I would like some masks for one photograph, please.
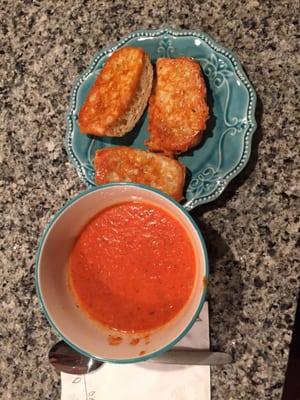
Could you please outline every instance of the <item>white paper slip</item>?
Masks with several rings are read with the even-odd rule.
[[[99,369],[92,373],[78,376],[69,374],[61,373],[62,390],[61,395],[61,400],[150,400],[156,399],[163,400],[210,400],[210,366],[186,366],[159,364],[146,363],[128,364],[114,364],[108,363]],[[184,347],[204,349],[209,349],[209,327],[208,306],[206,302],[198,319],[190,331],[175,347]]]

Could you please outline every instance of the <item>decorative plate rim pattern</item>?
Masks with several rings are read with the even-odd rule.
[[[74,117],[77,104],[77,94],[81,85],[92,72],[101,58],[114,51],[125,44],[132,39],[142,37],[158,37],[164,35],[169,35],[175,37],[194,37],[202,40],[213,50],[229,59],[236,74],[243,83],[249,95],[249,101],[247,107],[247,129],[244,135],[242,155],[237,165],[230,170],[223,178],[219,179],[215,188],[211,194],[196,197],[183,203],[183,206],[189,211],[198,206],[212,201],[220,196],[233,178],[237,176],[246,165],[250,157],[252,138],[257,126],[255,118],[256,96],[254,89],[248,79],[237,57],[229,50],[218,44],[208,35],[200,31],[192,30],[177,30],[167,27],[159,29],[151,30],[137,30],[124,37],[115,44],[105,47],[96,54],[89,66],[76,80],[71,93],[70,103],[67,112],[67,130],[65,140],[65,145],[70,162],[73,164],[80,178],[89,188],[93,186],[88,179],[84,165],[77,159],[72,147],[72,141],[74,129]]]

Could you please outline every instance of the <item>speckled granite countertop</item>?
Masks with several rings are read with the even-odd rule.
[[[230,186],[219,200],[194,212],[206,237],[210,254],[212,273],[209,290],[210,306],[211,339],[213,348],[233,352],[237,361],[232,365],[212,370],[212,399],[224,400],[280,399],[287,360],[299,284],[299,267],[297,263],[296,237],[299,224],[296,207],[298,196],[296,175],[299,170],[299,156],[296,148],[299,123],[296,119],[296,103],[300,96],[295,85],[296,59],[297,2],[251,0],[213,1],[147,1],[143,7],[136,1],[127,1],[126,11],[121,1],[16,1],[2,0],[0,4],[0,62],[1,190],[1,313],[1,356],[0,399],[58,399],[60,395],[59,377],[47,363],[47,350],[57,340],[40,311],[34,287],[34,258],[38,238],[50,216],[69,198],[84,188],[67,158],[63,145],[65,130],[65,114],[71,87],[75,78],[86,66],[99,48],[137,28],[169,26],[203,30],[227,47],[232,48],[239,57],[257,91],[259,99],[257,113],[259,128],[255,136],[253,155],[246,169]]]

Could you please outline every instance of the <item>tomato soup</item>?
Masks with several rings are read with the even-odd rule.
[[[179,221],[166,211],[150,203],[138,201],[131,201],[118,204],[103,210],[90,221],[81,232],[71,252],[68,269],[70,286],[78,304],[91,318],[112,329],[128,332],[140,332],[152,330],[165,324],[177,315],[186,303],[190,296],[194,285],[196,272],[194,247],[188,234]]]

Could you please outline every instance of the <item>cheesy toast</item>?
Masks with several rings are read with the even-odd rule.
[[[157,75],[153,93],[150,98],[148,113],[148,128],[150,137],[146,144],[150,150],[170,154],[178,154],[186,151],[200,142],[202,134],[205,129],[209,114],[209,110],[206,101],[206,87],[199,63],[192,59],[187,57],[172,58],[158,58],[156,65],[156,71]]]
[[[163,155],[124,146],[105,148],[96,151],[94,162],[94,166],[96,174],[95,179],[96,184],[101,184],[113,182],[118,182],[122,181],[139,183],[151,186],[166,193],[177,200],[181,200],[183,196],[183,190],[185,179],[185,168],[181,163],[176,160]]]
[[[97,77],[79,113],[78,123],[81,133],[99,136],[112,136],[117,137],[122,136],[133,129],[145,110],[151,91],[152,86],[153,70],[149,57],[142,48],[130,47],[125,47],[116,51],[110,56]]]

